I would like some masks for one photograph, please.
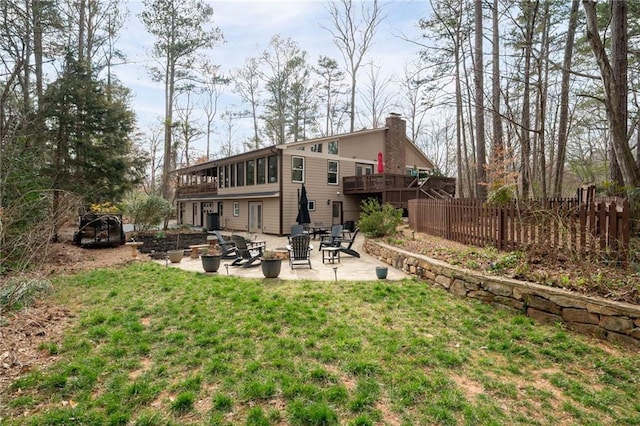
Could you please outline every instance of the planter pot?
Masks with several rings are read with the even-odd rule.
[[[388,271],[388,267],[382,266],[377,266],[376,269],[376,275],[378,279],[386,279]]]
[[[219,268],[221,260],[221,255],[214,255],[204,254],[201,255],[202,265],[205,272],[216,272]]]
[[[281,270],[281,266],[282,260],[280,259],[270,259],[268,260],[261,260],[261,264],[263,275],[264,273],[265,278],[277,278]]]
[[[172,263],[180,263],[184,255],[184,254],[183,250],[169,250],[168,253],[169,261]]]

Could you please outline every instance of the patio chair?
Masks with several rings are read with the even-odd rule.
[[[320,244],[320,248],[327,246],[336,246],[336,240],[341,239],[343,226],[340,224],[336,224],[332,226],[331,233],[322,237]]]
[[[343,237],[350,238],[351,238],[353,232],[355,232],[355,221],[351,220],[344,222],[343,227],[342,234],[343,232]]]
[[[290,233],[288,237],[289,242],[293,236],[304,234],[304,226],[300,224],[294,224],[296,225],[291,225],[290,229]]]
[[[307,266],[312,269],[310,257],[311,250],[310,241],[310,236],[307,234],[300,234],[292,237],[289,246],[287,247],[289,251],[289,263],[292,270],[295,266]]]
[[[249,242],[242,236],[233,234],[231,238],[235,244],[237,252],[237,258],[232,262],[231,266],[240,266],[245,268],[248,267],[260,265],[260,259],[264,247],[260,246],[253,248],[249,248],[248,244]]]
[[[348,254],[355,257],[360,258],[360,254],[356,251],[351,248],[356,238],[360,228],[355,228],[355,230],[350,238],[339,238],[334,240],[335,247],[339,247],[341,252]]]
[[[222,252],[222,259],[236,259],[238,256],[236,245],[234,242],[227,239],[218,231],[214,231],[213,233],[216,238]]]

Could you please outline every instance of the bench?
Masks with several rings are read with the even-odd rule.
[[[210,248],[210,244],[199,244],[197,245],[190,245],[189,248],[191,251],[190,255],[191,259],[198,259],[200,255],[200,250],[202,249],[206,249]]]

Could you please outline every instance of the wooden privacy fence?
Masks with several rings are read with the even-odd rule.
[[[409,223],[412,229],[462,243],[484,247],[491,246],[507,251],[525,248],[531,246],[539,246],[549,250],[567,251],[585,257],[613,260],[624,265],[628,264],[630,231],[629,202],[623,199],[584,203],[572,198],[567,199],[528,200],[501,207],[490,206],[481,200],[461,199],[444,200],[430,199],[411,199],[408,204]]]

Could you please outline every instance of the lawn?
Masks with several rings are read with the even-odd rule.
[[[32,371],[14,383],[0,399],[0,423],[9,424],[260,425],[305,425],[552,424],[640,424],[640,356],[566,331],[560,326],[541,326],[527,317],[469,300],[463,300],[418,281],[385,282],[304,282],[244,279],[191,273],[150,263],[138,263],[121,269],[97,270],[55,280],[55,302],[76,310],[75,323],[61,342],[44,343],[41,348],[60,359],[47,371]]]

